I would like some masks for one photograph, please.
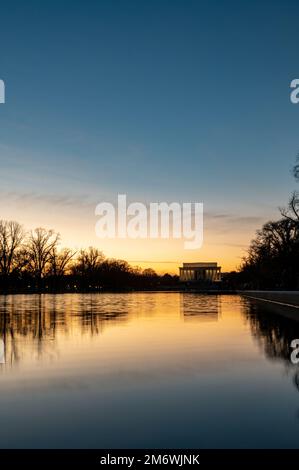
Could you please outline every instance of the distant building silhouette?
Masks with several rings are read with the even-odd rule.
[[[217,262],[197,262],[195,263],[183,263],[183,267],[180,267],[180,276],[179,278],[181,282],[196,282],[200,283],[209,282],[207,283],[216,282],[221,282],[221,267],[217,265]]]

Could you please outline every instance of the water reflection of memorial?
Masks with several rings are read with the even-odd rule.
[[[182,319],[185,321],[217,322],[221,313],[221,305],[220,298],[217,294],[206,295],[202,295],[194,293],[180,293],[180,308]]]

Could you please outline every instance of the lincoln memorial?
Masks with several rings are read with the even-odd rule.
[[[194,263],[183,263],[183,267],[180,267],[180,282],[200,282],[204,281],[209,282],[221,282],[221,267],[217,266],[217,262],[198,262]]]

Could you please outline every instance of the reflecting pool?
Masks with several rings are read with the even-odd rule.
[[[290,342],[299,336],[299,323],[275,315],[255,303],[237,295],[203,295],[188,293],[164,293],[28,295],[0,296],[0,448],[218,448],[299,447],[299,367],[290,363]]]

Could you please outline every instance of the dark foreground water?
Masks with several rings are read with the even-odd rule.
[[[108,448],[154,448],[299,447],[299,394],[297,386],[297,367],[290,363],[290,342],[299,336],[299,324],[260,310],[258,306],[238,296],[206,296],[194,294],[164,293],[134,293],[126,294],[17,295],[0,297],[0,353],[4,346],[4,363],[0,365],[0,447],[35,448]]]

